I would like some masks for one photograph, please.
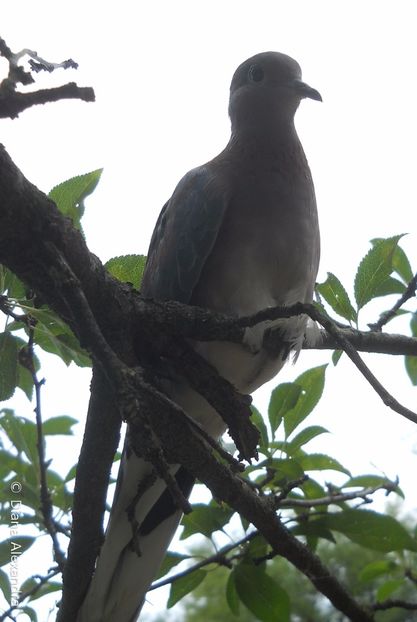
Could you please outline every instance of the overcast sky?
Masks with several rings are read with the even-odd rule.
[[[325,279],[328,270],[336,273],[351,293],[355,268],[373,238],[408,232],[403,244],[416,270],[416,82],[415,2],[407,1],[253,1],[240,0],[117,2],[74,0],[68,5],[54,1],[22,1],[1,6],[1,35],[13,50],[29,47],[48,60],[58,62],[71,57],[79,63],[79,70],[39,76],[39,86],[50,86],[68,81],[95,87],[96,104],[68,101],[29,110],[13,121],[1,121],[0,139],[28,179],[46,192],[60,180],[104,166],[102,182],[87,204],[84,227],[90,248],[103,260],[121,254],[146,252],[158,212],[185,171],[212,158],[224,147],[229,135],[227,108],[229,82],[237,65],[252,54],[272,49],[293,55],[303,67],[303,79],[323,94],[323,104],[304,100],[297,115],[297,127],[313,171],[320,215],[323,248],[319,281]],[[347,360],[334,369],[330,365],[324,397],[313,422],[325,425],[333,434],[311,446],[336,456],[356,473],[371,471],[401,476],[401,483],[415,506],[415,427],[386,409]],[[47,360],[43,371],[47,379],[44,398],[46,416],[67,413],[83,419],[87,400],[88,374],[73,369],[66,377],[61,366]],[[416,393],[405,376],[401,359],[376,356],[367,358],[374,371],[405,405],[415,409]],[[329,353],[303,353],[296,367],[289,366],[280,375],[280,381],[291,380],[308,367],[330,361]],[[76,443],[68,442],[63,460],[69,466],[76,461]],[[256,404],[264,406],[273,383],[256,397]],[[364,311],[364,325],[377,316],[376,305]],[[23,415],[23,399],[14,402]],[[397,322],[392,329],[400,330],[404,326]]]

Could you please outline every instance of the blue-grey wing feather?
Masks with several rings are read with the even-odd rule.
[[[159,216],[151,241],[141,290],[144,295],[163,300],[177,300],[184,303],[188,303],[201,274],[204,265],[215,243],[223,218],[228,200],[217,186],[215,175],[205,165],[187,173],[178,184],[171,198],[164,206]]]

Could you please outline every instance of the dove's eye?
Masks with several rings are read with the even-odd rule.
[[[261,66],[256,64],[252,65],[251,65],[248,72],[248,76],[249,80],[255,82],[259,82],[263,80],[264,76],[264,72]]]

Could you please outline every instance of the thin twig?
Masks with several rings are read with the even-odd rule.
[[[405,572],[405,576],[413,583],[416,585],[417,585],[417,575],[414,574],[410,568],[408,568]]]
[[[9,316],[15,320],[15,321],[22,322],[26,324],[28,323],[28,316],[25,314],[18,314],[14,312],[14,304],[8,297],[4,295],[0,295],[0,309],[5,315]]]
[[[52,540],[54,555],[54,559],[62,573],[65,563],[65,556],[60,547],[55,522],[53,516],[53,507],[47,481],[47,465],[45,457],[45,453],[42,418],[41,403],[41,389],[45,381],[44,379],[39,380],[35,369],[33,355],[34,329],[32,325],[29,330],[29,338],[27,350],[29,362],[26,365],[32,375],[35,391],[35,414],[37,434],[37,446],[39,462],[40,482],[41,511],[43,518],[44,525]]]
[[[14,53],[14,58],[17,63],[23,56],[30,56],[29,64],[32,70],[36,72],[45,71],[50,73],[59,68],[67,69],[71,68],[76,70],[78,67],[78,63],[70,59],[57,63],[51,62],[46,60],[39,56],[37,52],[26,48],[15,54]]]
[[[229,565],[226,556],[229,552],[246,543],[252,541],[259,533],[257,529],[238,541],[224,547],[219,551],[211,556],[208,557],[179,573],[165,579],[163,579],[154,583],[150,586],[149,591],[154,590],[169,584],[173,583],[179,579],[184,577],[201,568],[210,564],[217,563],[220,565]]]
[[[308,475],[304,474],[303,476],[295,480],[292,480],[283,486],[281,491],[275,498],[275,502],[277,507],[281,507],[287,498],[289,493],[294,489],[299,487],[309,479]]]
[[[382,327],[395,317],[397,312],[402,306],[406,302],[410,299],[415,296],[417,287],[417,272],[409,283],[405,291],[391,309],[381,314],[379,319],[376,323],[367,325],[374,331],[381,331]]]
[[[387,482],[387,484],[364,488],[358,491],[354,491],[347,493],[338,493],[323,497],[314,499],[302,499],[292,498],[282,499],[276,498],[276,508],[288,508],[303,507],[307,508],[325,505],[326,506],[333,504],[342,503],[351,500],[360,499],[364,499],[380,490],[385,490],[391,493],[395,488],[396,484],[393,482]]]
[[[411,603],[403,600],[397,599],[390,599],[380,603],[376,603],[371,606],[372,611],[380,611],[387,610],[393,608],[400,608],[411,611],[417,611],[417,603]]]

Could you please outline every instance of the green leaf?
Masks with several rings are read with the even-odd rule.
[[[0,480],[4,482],[8,477],[12,473],[21,472],[21,467],[25,468],[26,464],[22,463],[21,458],[17,457],[5,450],[0,449]]]
[[[29,401],[31,401],[33,396],[34,383],[32,375],[29,370],[19,364],[18,371],[18,382],[17,386],[24,392]]]
[[[413,337],[417,337],[417,312],[416,312],[412,314],[410,321],[410,325],[411,333]]]
[[[22,434],[24,439],[24,451],[29,461],[33,465],[38,465],[37,433],[36,425],[33,422],[23,417],[16,418],[16,420],[21,429]]]
[[[71,218],[75,227],[80,228],[80,221],[84,213],[85,207],[84,202],[85,198],[93,192],[99,181],[102,173],[102,169],[98,169],[89,173],[74,177],[61,183],[53,188],[48,195],[51,200],[55,202],[62,214]]]
[[[404,361],[405,359],[405,365],[407,373],[413,386],[417,386],[417,356],[405,356]],[[417,312],[412,314],[410,322],[410,327],[412,336],[416,338],[417,336]]]
[[[377,475],[371,474],[363,474],[365,475],[358,476],[351,478],[344,484],[343,484],[342,488],[355,487],[365,488],[370,487],[374,487],[388,485],[393,492],[397,493],[400,497],[405,498],[404,494],[399,486],[393,486],[393,482],[392,482],[386,478]]]
[[[58,582],[49,581],[44,584],[31,596],[30,601],[36,600],[50,593],[56,592],[62,590],[62,583]],[[21,586],[22,592],[27,591],[34,588],[34,584],[38,585],[38,582],[32,579],[27,582]],[[33,581],[31,588],[29,585],[29,581]],[[28,587],[24,587],[26,583],[28,583]]]
[[[331,531],[324,525],[317,520],[310,521],[306,522],[304,520],[294,527],[290,528],[291,534],[298,536],[306,536],[309,538],[320,538],[331,542],[335,544],[336,541]],[[320,507],[320,511],[324,510]]]
[[[18,382],[18,344],[16,338],[8,332],[0,333],[0,402],[9,399],[13,395]]]
[[[328,528],[342,533],[351,540],[364,547],[381,552],[399,551],[405,549],[413,551],[417,551],[417,543],[399,522],[389,515],[380,514],[374,511],[368,510],[351,509],[327,515],[324,519],[320,519]]]
[[[64,480],[65,482],[66,483],[70,481],[76,477],[76,473],[78,464],[74,464],[68,472]]]
[[[260,412],[252,404],[251,409],[252,414],[251,417],[252,422],[256,426],[260,434],[260,447],[267,447],[269,442],[268,437],[268,431],[263,418]]]
[[[328,496],[328,492],[315,480],[311,477],[307,477],[309,478],[298,487],[302,490],[306,499],[311,500],[318,500]],[[321,514],[329,511],[329,506],[323,505],[314,506],[315,510]],[[327,528],[323,531],[327,532],[324,534],[306,534],[316,537],[324,537],[329,540],[328,533],[332,532],[330,532]],[[301,516],[303,516],[303,510],[301,507],[300,510]],[[295,509],[296,513],[298,513],[297,507]]]
[[[363,567],[359,574],[359,580],[363,582],[371,581],[383,575],[388,574],[394,571],[398,568],[398,564],[392,560],[388,559],[374,561],[369,563]]]
[[[209,506],[202,504],[196,504],[192,506],[193,511],[183,517],[182,522],[184,529],[179,539],[183,540],[196,533],[200,533],[209,538],[214,531],[221,530],[228,523],[234,511],[225,506]]]
[[[406,371],[413,386],[417,386],[417,356],[414,356],[408,355],[404,357]]]
[[[89,355],[80,345],[78,340],[67,324],[64,323],[54,312],[47,308],[36,309],[21,307],[36,318],[37,322],[34,332],[34,339],[36,344],[46,351],[60,357],[67,366],[72,362],[81,367],[87,367],[91,366],[91,361]]]
[[[413,272],[409,261],[407,256],[404,251],[400,246],[397,246],[393,258],[393,268],[402,279],[407,284],[412,280],[413,276]]]
[[[304,471],[319,470],[333,470],[341,472],[350,475],[350,472],[337,461],[333,458],[327,455],[319,453],[313,454],[306,454],[301,456],[297,456],[297,460]]]
[[[390,275],[393,269],[393,256],[399,240],[402,236],[402,234],[378,241],[370,250],[360,263],[355,277],[354,288],[356,302],[359,310],[377,295],[378,290]]]
[[[36,611],[32,608],[28,606],[23,606],[25,607],[22,607],[21,611],[29,617],[31,622],[38,622],[38,617]]]
[[[312,411],[320,399],[323,391],[325,378],[325,372],[327,365],[323,365],[308,370],[302,374],[295,380],[295,384],[301,388],[301,393],[294,407],[289,410],[284,416],[284,426],[287,439],[296,428]]]
[[[337,314],[350,322],[351,321],[356,321],[357,317],[356,312],[351,303],[348,295],[342,284],[336,276],[329,272],[326,281],[316,286],[319,293]]]
[[[403,280],[407,285],[413,277],[413,274],[410,263],[407,256],[404,251],[399,245],[394,251],[392,265],[394,270]],[[370,241],[375,246],[379,242],[383,241],[383,238],[376,238]]]
[[[28,550],[35,540],[35,537],[25,536],[11,536],[10,539],[5,540],[0,543],[0,566],[4,566],[6,564],[10,562],[14,555],[17,559],[25,552]]]
[[[250,540],[246,547],[245,554],[246,559],[250,561],[255,559],[264,557],[267,553],[268,548],[268,544],[264,538],[264,537],[259,534]]]
[[[207,574],[206,571],[200,569],[178,579],[171,584],[170,595],[167,604],[168,609],[172,607],[185,596],[192,591],[203,581]]]
[[[8,297],[14,299],[21,299],[25,297],[27,288],[18,278],[15,274],[8,269],[2,266],[3,273],[2,277],[3,285],[3,292],[7,292]]]
[[[403,294],[406,289],[406,287],[402,282],[397,279],[390,276],[380,284],[376,289],[373,296],[374,298],[394,294]]]
[[[410,325],[411,333],[413,337],[417,337],[417,312],[416,312],[412,314],[410,321]]]
[[[336,366],[338,363],[343,353],[343,350],[334,350],[332,354],[332,361],[334,366]]]
[[[8,409],[4,409],[1,417],[0,418],[0,425],[2,426],[11,442],[19,453],[24,453],[30,462],[37,464],[37,455],[36,441],[37,443],[36,427],[34,423],[24,418],[16,416],[12,410]]]
[[[0,295],[5,293],[6,290],[5,285],[5,280],[7,268],[1,264],[0,265]]]
[[[240,603],[238,594],[236,588],[235,580],[235,576],[233,572],[229,572],[228,579],[226,586],[226,600],[230,610],[235,616],[239,616],[239,603]]]
[[[18,380],[17,385],[25,394],[29,400],[31,400],[34,386],[32,374],[26,367],[21,364],[19,355],[18,358]],[[19,353],[23,348],[27,349],[27,341],[19,337],[14,336]],[[35,371],[39,371],[40,367],[40,363],[38,358],[34,352],[31,358]],[[9,324],[9,330],[13,329],[13,325],[18,323]],[[18,329],[23,328],[22,324]]]
[[[327,494],[323,487],[315,480],[313,478],[309,477],[301,486],[306,498],[309,499],[317,499],[325,497]]]
[[[237,565],[233,571],[237,594],[246,607],[262,622],[290,622],[290,602],[287,594],[278,583],[267,574],[253,564],[246,563],[242,563]]]
[[[304,429],[294,437],[291,441],[291,445],[292,451],[297,449],[306,444],[311,440],[319,435],[330,432],[327,429],[321,426],[315,425],[316,426],[311,426]]]
[[[10,583],[9,574],[0,569],[0,588],[3,593],[5,599],[9,604],[11,600],[11,587]]]
[[[271,465],[274,469],[276,473],[273,480],[275,484],[283,485],[290,481],[294,481],[299,479],[304,476],[304,472],[297,460],[291,458],[287,459],[274,459]]]
[[[173,568],[184,560],[190,558],[190,556],[168,551],[165,556],[162,563],[155,580],[160,578],[168,573]]]
[[[399,589],[404,586],[404,579],[392,579],[385,582],[380,586],[378,588],[376,594],[376,600],[380,603],[388,599],[393,593]]]
[[[44,435],[73,435],[72,426],[78,422],[75,418],[68,416],[63,415],[63,416],[52,417],[44,422],[42,427]]]
[[[282,383],[275,388],[272,392],[268,408],[268,415],[273,435],[275,433],[285,415],[295,407],[302,392],[302,387],[295,383]]]
[[[105,267],[114,277],[123,282],[131,283],[136,289],[140,289],[140,287],[146,262],[146,256],[142,255],[132,255],[127,255],[115,257],[106,262]]]

